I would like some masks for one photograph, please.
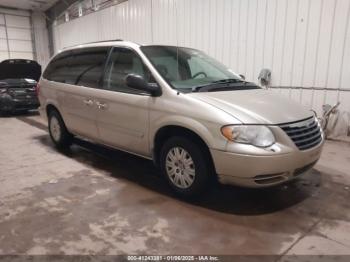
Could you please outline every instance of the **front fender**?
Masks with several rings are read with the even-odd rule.
[[[164,116],[157,119],[151,122],[152,123],[150,131],[150,144],[151,148],[154,148],[154,144],[155,138],[157,131],[164,127],[169,126],[176,126],[180,127],[185,128],[197,134],[207,145],[210,148],[222,150],[226,147],[227,142],[221,134],[220,130],[221,126],[217,123],[210,122],[179,115]]]

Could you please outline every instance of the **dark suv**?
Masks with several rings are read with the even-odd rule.
[[[24,111],[39,108],[39,103],[35,89],[41,74],[41,67],[36,61],[21,59],[9,59],[1,62],[0,65],[0,113],[9,113],[17,111]]]

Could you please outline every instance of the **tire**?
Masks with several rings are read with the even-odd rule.
[[[54,110],[49,113],[48,122],[49,131],[51,139],[57,148],[62,149],[67,149],[72,143],[72,136],[68,131],[64,123],[62,118],[58,112]]]
[[[161,149],[160,156],[160,167],[162,173],[174,191],[179,195],[185,197],[191,197],[196,196],[203,192],[208,186],[212,171],[210,160],[205,151],[197,144],[183,137],[172,137],[165,142]]]

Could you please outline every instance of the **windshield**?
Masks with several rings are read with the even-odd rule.
[[[165,80],[174,88],[180,91],[187,92],[196,91],[198,87],[204,87],[218,85],[226,83],[225,80],[230,80],[230,82],[237,82],[244,83],[243,79],[228,68],[199,50],[192,49],[188,48],[168,46],[145,46],[140,48]]]

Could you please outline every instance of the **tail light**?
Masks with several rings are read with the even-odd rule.
[[[40,88],[40,86],[38,82],[35,88],[36,95],[39,96]]]

